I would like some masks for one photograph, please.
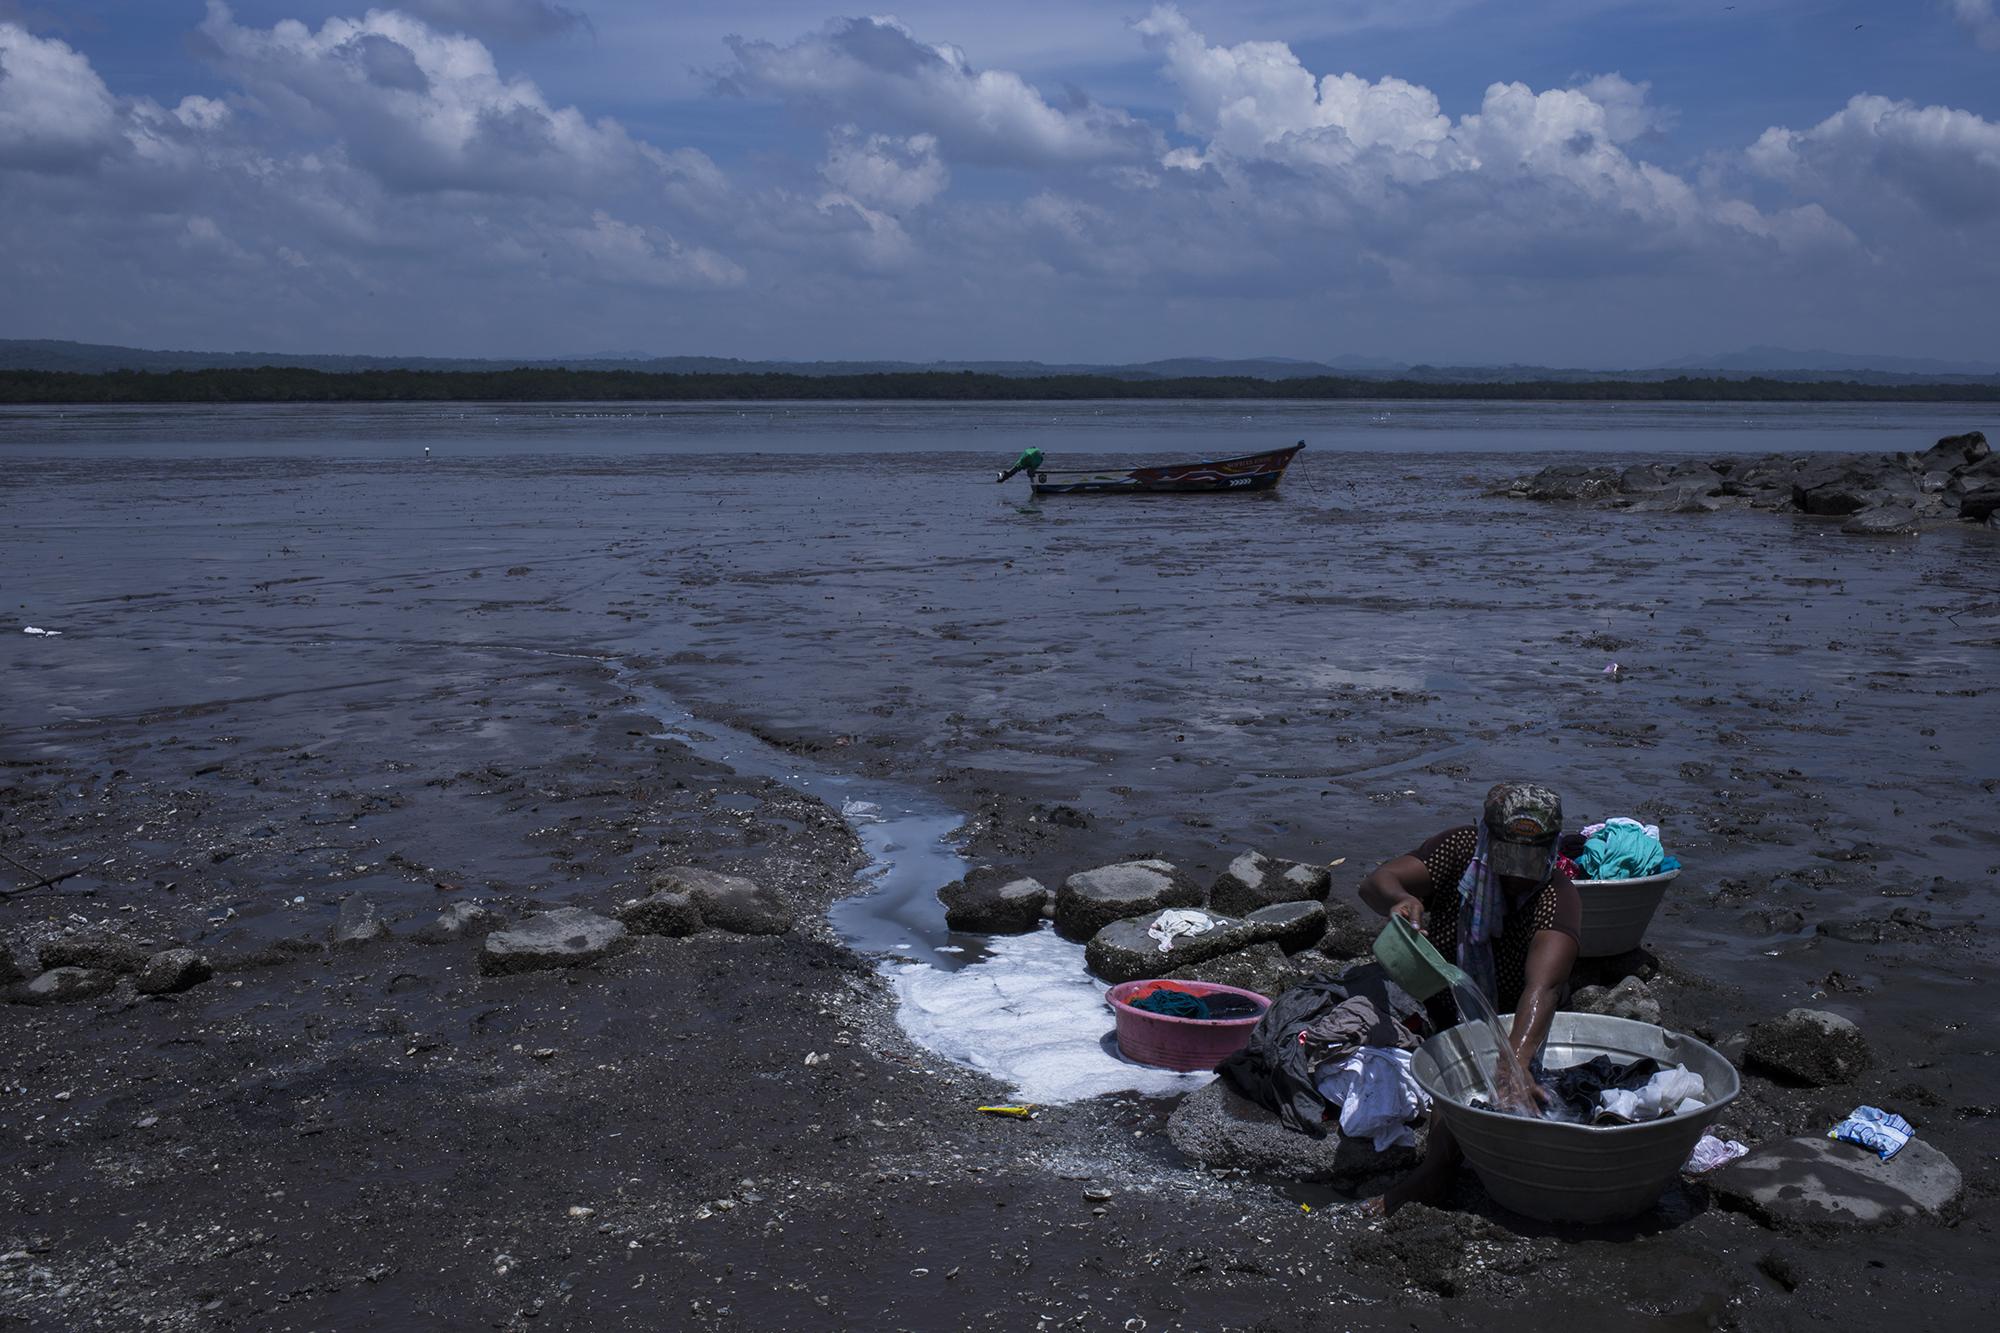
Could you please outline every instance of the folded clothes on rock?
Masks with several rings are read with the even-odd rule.
[[[1748,1154],[1747,1146],[1735,1140],[1725,1140],[1706,1133],[1696,1145],[1682,1169],[1683,1173],[1691,1175],[1704,1174]]]
[[[1876,1151],[1881,1161],[1890,1161],[1914,1136],[1914,1129],[1903,1117],[1871,1106],[1862,1105],[1856,1108],[1852,1113],[1829,1131],[1829,1138],[1853,1143]]]
[[[1183,935],[1203,934],[1213,929],[1215,922],[1203,912],[1185,909],[1169,909],[1161,913],[1148,928],[1147,934],[1157,942],[1160,953],[1170,953],[1175,939]]]
[[[1361,1047],[1337,1065],[1329,1062],[1321,1067],[1317,1080],[1318,1091],[1337,1111],[1343,1137],[1369,1139],[1378,1153],[1392,1146],[1414,1146],[1417,1140],[1411,1121],[1421,1118],[1429,1109],[1430,1099],[1414,1078],[1410,1051],[1383,1047]]]

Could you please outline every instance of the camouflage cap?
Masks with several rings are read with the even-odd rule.
[[[1561,798],[1551,789],[1535,783],[1500,783],[1487,792],[1482,818],[1489,835],[1489,861],[1496,873],[1509,877],[1543,879],[1553,861],[1554,847],[1562,828]]]

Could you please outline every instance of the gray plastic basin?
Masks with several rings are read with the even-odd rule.
[[[1705,1130],[1741,1092],[1737,1071],[1721,1053],[1693,1038],[1633,1020],[1566,1012],[1555,1015],[1544,1053],[1545,1070],[1558,1070],[1603,1054],[1621,1063],[1649,1056],[1669,1065],[1684,1065],[1705,1080],[1707,1099],[1702,1109],[1642,1124],[1601,1127],[1522,1118],[1468,1107],[1463,1099],[1483,1091],[1473,1061],[1490,1070],[1497,1053],[1492,1032],[1485,1024],[1463,1024],[1425,1041],[1413,1058],[1413,1075],[1434,1100],[1434,1113],[1450,1127],[1488,1192],[1500,1204],[1527,1217],[1545,1221],[1606,1222],[1635,1216],[1651,1207],[1668,1188]]]
[[[1646,931],[1669,886],[1681,873],[1679,868],[1663,874],[1619,880],[1575,880],[1581,902],[1580,957],[1612,957],[1640,947]]]

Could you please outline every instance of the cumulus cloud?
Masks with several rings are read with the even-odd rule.
[[[594,211],[588,226],[569,229],[568,235],[576,250],[594,262],[596,278],[673,289],[696,287],[726,288],[741,285],[746,275],[739,265],[714,251],[698,246],[686,246],[659,228],[615,219],[602,210]]]
[[[531,80],[502,73],[479,39],[440,31],[409,14],[377,11],[358,18],[246,28],[215,4],[198,33],[205,55],[229,86],[221,96],[189,95],[172,104],[113,93],[77,49],[0,23],[0,287],[10,294],[0,332],[213,346],[218,342],[286,347],[441,338],[498,350],[567,308],[592,327],[607,309],[669,325],[689,302],[742,287],[752,274],[728,249],[744,202],[714,163],[694,148],[663,148],[545,97]]]
[[[16,23],[0,23],[0,165],[47,171],[80,170],[116,148],[120,138],[118,104],[86,58],[60,40],[37,38]]]
[[[168,344],[545,353],[616,344],[749,355],[1077,355],[1317,348],[1402,321],[1512,345],[1530,323],[1595,347],[1606,328],[1655,337],[1676,316],[1707,346],[1717,319],[1881,292],[1889,310],[1949,256],[1953,279],[2000,264],[1975,245],[2000,209],[1997,126],[1973,113],[1861,96],[1810,129],[1779,128],[1692,173],[1647,159],[1674,150],[1652,88],[1615,72],[1578,74],[1563,88],[1500,80],[1462,107],[1407,79],[1314,71],[1285,42],[1212,43],[1175,7],[1155,8],[1124,39],[1155,57],[1173,127],[993,68],[889,19],[845,19],[786,42],[735,41],[723,86],[804,113],[724,166],[550,95],[475,34],[548,6],[409,1],[359,16],[255,26],[213,4],[195,40],[218,85],[176,100],[119,94],[77,48],[18,22],[0,31],[0,334]]]
[[[222,0],[211,0],[200,28],[216,64],[295,131],[338,138],[353,161],[396,189],[507,192],[572,191],[610,175],[668,166],[659,154],[609,119],[592,120],[574,106],[552,107],[531,80],[501,75],[488,48],[471,36],[441,32],[400,11],[372,10],[361,19],[329,18],[318,30],[288,19],[266,30],[240,26]]]
[[[1671,110],[1650,103],[1651,83],[1643,81],[1634,83],[1613,72],[1598,75],[1578,85],[1578,90],[1603,110],[1606,133],[1612,142],[1623,144],[1664,132],[1671,126],[1675,118]]]
[[[1943,0],[1954,15],[1984,50],[2000,50],[2000,7],[1996,7],[1996,0]]]
[[[1349,74],[1316,80],[1284,42],[1254,41],[1231,47],[1212,47],[1176,7],[1159,5],[1135,29],[1162,57],[1185,102],[1176,121],[1181,131],[1205,139],[1211,148],[1237,157],[1326,165],[1346,164],[1377,149],[1409,159],[1408,166],[1424,171],[1446,143],[1451,126],[1431,91],[1390,77],[1373,83]]]
[[[1631,156],[1626,146],[1664,125],[1664,114],[1648,103],[1648,87],[1614,74],[1597,75],[1574,88],[1537,91],[1519,82],[1493,83],[1477,111],[1452,120],[1431,90],[1390,76],[1372,82],[1352,74],[1312,75],[1286,43],[1265,41],[1213,46],[1175,6],[1161,4],[1135,26],[1184,97],[1177,125],[1202,144],[1167,154],[1169,167],[1240,172],[1246,165],[1275,164],[1290,168],[1324,192],[1322,215],[1358,235],[1381,231],[1406,248],[1422,244],[1422,232],[1448,238],[1451,258],[1488,265],[1497,250],[1544,247],[1551,236],[1645,255],[1665,245],[1748,238],[1785,245],[1839,243],[1843,230],[1821,211],[1767,216],[1745,201],[1708,197],[1682,177]]]
[[[2000,125],[1971,112],[1861,94],[1836,113],[1806,131],[1773,126],[1746,151],[1747,162],[1756,171],[1799,192],[1838,196],[1859,207],[1880,199],[1884,191],[1951,226],[1986,222],[2000,217]]]
[[[530,39],[557,36],[590,26],[588,17],[581,11],[547,0],[398,0],[397,7],[442,28],[514,39]]]
[[[828,153],[819,173],[835,191],[862,203],[894,213],[909,212],[930,201],[947,188],[949,172],[937,153],[937,141],[933,135],[921,134],[901,138],[880,134],[861,135],[854,126],[842,126],[830,135]]]
[[[956,46],[925,44],[893,17],[840,19],[788,45],[732,37],[727,40],[736,63],[717,78],[720,89],[829,110],[844,119],[891,124],[934,136],[951,159],[993,165],[1044,167],[1140,160],[1158,151],[1156,133],[1126,112],[1097,104],[1078,91],[1052,102],[1015,72],[975,69]]]

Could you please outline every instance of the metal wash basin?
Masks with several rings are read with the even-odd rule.
[[[1673,1182],[1703,1132],[1741,1092],[1737,1071],[1724,1056],[1699,1040],[1649,1024],[1613,1017],[1564,1012],[1555,1016],[1544,1052],[1544,1068],[1553,1071],[1603,1055],[1622,1063],[1649,1056],[1669,1065],[1684,1065],[1704,1079],[1707,1096],[1702,1109],[1642,1124],[1600,1127],[1523,1118],[1469,1107],[1464,1100],[1484,1090],[1479,1069],[1491,1070],[1497,1051],[1489,1026],[1464,1023],[1426,1041],[1412,1059],[1414,1076],[1435,1101],[1434,1112],[1450,1127],[1488,1192],[1500,1204],[1527,1217],[1545,1221],[1606,1222],[1634,1216],[1649,1209]]]

